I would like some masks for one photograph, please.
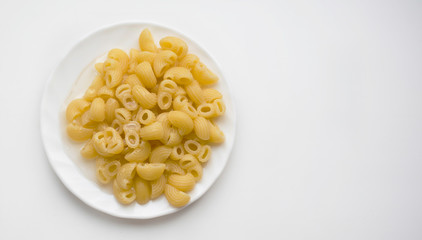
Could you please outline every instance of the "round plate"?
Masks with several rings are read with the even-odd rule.
[[[164,36],[177,36],[186,41],[189,47],[189,52],[196,54],[209,68],[219,76],[220,80],[214,87],[222,93],[226,108],[226,114],[216,121],[226,136],[226,141],[220,145],[212,146],[212,156],[203,172],[203,177],[190,193],[191,200],[187,206],[197,200],[211,187],[223,170],[229,157],[234,142],[236,117],[233,103],[227,82],[218,64],[206,51],[195,42],[186,36],[172,29],[156,24],[141,22],[126,22],[104,27],[93,32],[76,43],[60,62],[50,77],[45,88],[41,105],[41,132],[44,145],[50,164],[63,183],[71,192],[88,205],[102,212],[118,217],[124,218],[145,219],[157,217],[173,213],[182,209],[172,207],[163,196],[144,205],[140,205],[136,203],[126,206],[117,202],[112,193],[111,184],[103,186],[96,182],[94,170],[96,160],[85,160],[80,156],[79,151],[83,144],[72,142],[66,135],[65,128],[66,124],[65,115],[65,108],[72,99],[83,96],[84,91],[88,88],[95,75],[94,62],[103,61],[107,52],[113,48],[120,48],[127,51],[131,48],[138,48],[138,38],[143,28],[149,28],[156,42]]]

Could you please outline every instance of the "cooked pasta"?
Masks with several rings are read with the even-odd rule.
[[[188,47],[185,41],[176,37],[164,37],[158,42],[161,48],[157,48],[151,33],[148,29],[144,29],[138,38],[139,48],[130,49],[129,53],[117,48],[110,49],[104,62],[95,63],[96,76],[84,93],[82,98],[72,100],[68,105],[65,112],[66,124],[66,132],[70,139],[85,143],[80,150],[81,157],[95,161],[95,176],[99,184],[112,184],[113,194],[119,203],[127,205],[135,201],[139,204],[145,204],[164,195],[170,205],[174,207],[182,207],[189,203],[190,199],[188,192],[193,190],[204,174],[204,168],[211,159],[213,145],[224,142],[225,136],[213,119],[224,115],[226,108],[222,95],[218,90],[207,86],[218,82],[218,76],[214,73],[193,53],[188,53]]]

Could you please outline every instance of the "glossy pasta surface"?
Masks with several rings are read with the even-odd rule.
[[[127,52],[117,48],[109,50],[106,61],[94,64],[97,74],[82,98],[74,99],[67,107],[65,117],[67,121],[66,132],[71,140],[85,143],[80,152],[83,157],[96,163],[95,173],[99,184],[109,184],[113,186],[113,193],[117,201],[123,205],[134,204],[145,204],[164,195],[172,207],[182,207],[190,202],[189,192],[193,190],[204,174],[203,169],[208,161],[212,161],[212,147],[225,141],[224,134],[213,120],[225,114],[224,96],[211,85],[220,79],[194,54],[189,52],[188,46],[183,39],[172,36],[163,37],[156,45],[152,33],[146,28],[139,35],[139,49],[131,49]]]

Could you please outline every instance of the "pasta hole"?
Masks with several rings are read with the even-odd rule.
[[[142,120],[144,120],[144,121],[148,119],[149,117],[149,115],[146,111],[142,116]]]
[[[182,84],[186,84],[190,82],[191,81],[187,78],[180,78],[179,80]]]
[[[182,152],[181,148],[177,148],[176,153],[177,151],[177,154],[181,155],[182,153]]]
[[[205,159],[208,154],[208,148],[205,148],[205,149],[201,156],[202,159]]]
[[[189,150],[190,148],[193,152],[194,151],[198,150],[198,146],[195,144],[191,143],[189,145],[188,143]]]
[[[195,178],[199,177],[199,173],[197,171],[193,169],[192,171],[191,169],[191,173]]]
[[[108,170],[110,170],[108,171],[112,173],[117,170],[117,165],[114,164],[110,166]]]
[[[163,104],[167,104],[169,101],[169,97],[168,96],[164,96],[162,99]]]
[[[172,48],[172,44],[169,42],[163,42],[161,43],[163,48],[167,49],[171,49]]]
[[[205,106],[201,108],[201,112],[206,113],[210,112],[211,110],[212,109],[208,106]]]
[[[170,89],[171,90],[175,89],[174,86],[168,83],[164,84],[164,87]]]
[[[131,144],[135,144],[137,139],[136,138],[134,135],[130,135],[128,136],[128,140]]]
[[[130,199],[131,198],[133,197],[133,193],[128,193],[127,195],[126,193],[126,198]]]

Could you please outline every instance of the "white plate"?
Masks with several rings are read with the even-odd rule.
[[[121,205],[117,202],[112,194],[110,186],[102,186],[96,182],[94,171],[94,161],[85,160],[79,155],[79,150],[83,144],[74,143],[66,136],[65,127],[65,107],[72,99],[82,96],[95,75],[94,63],[103,59],[105,54],[112,48],[120,48],[127,51],[131,48],[138,48],[138,38],[141,31],[147,27],[151,30],[156,42],[163,37],[170,35],[180,37],[186,41],[189,47],[189,52],[196,54],[211,69],[220,77],[219,83],[214,87],[222,92],[227,109],[225,116],[220,118],[217,122],[226,135],[226,140],[223,145],[213,146],[212,157],[203,172],[203,177],[190,193],[191,199],[190,204],[197,200],[207,191],[220,175],[226,164],[234,141],[236,120],[234,107],[227,82],[218,64],[206,51],[195,42],[181,33],[161,25],[142,22],[124,22],[102,28],[93,32],[79,41],[65,56],[56,68],[50,77],[45,88],[41,106],[41,133],[46,152],[53,169],[67,188],[86,204],[98,210],[111,215],[123,218],[146,219],[166,215],[184,209],[171,207],[163,196],[144,205],[134,203],[128,206]]]

